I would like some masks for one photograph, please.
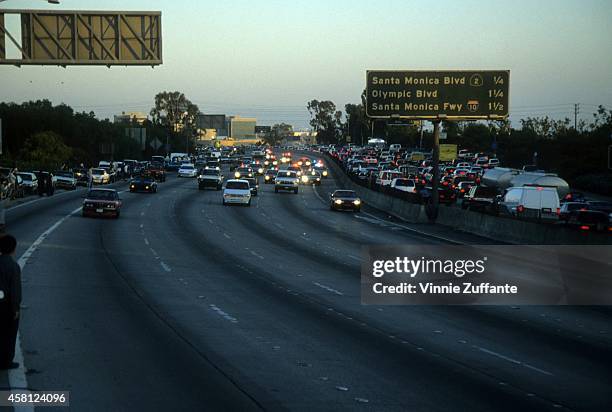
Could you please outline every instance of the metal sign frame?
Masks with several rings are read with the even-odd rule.
[[[470,120],[504,120],[508,118],[510,110],[509,106],[510,98],[510,87],[509,83],[510,77],[510,70],[473,70],[469,69],[443,70],[434,70],[430,69],[418,70],[366,70],[366,104],[369,94],[369,83],[368,81],[369,73],[374,72],[387,72],[394,73],[417,72],[433,72],[456,73],[472,72],[485,73],[491,73],[504,72],[508,73],[508,85],[507,96],[508,104],[506,109],[508,113],[504,115],[472,116],[464,116],[466,115],[457,116],[449,115],[441,113],[437,115],[425,116],[405,116],[397,114],[386,116],[373,116],[368,113],[368,103],[365,108],[366,116],[372,119],[390,119],[421,120],[428,120],[432,121],[441,120],[451,120],[455,121]]]
[[[162,31],[160,11],[136,11],[30,10],[0,9],[0,65],[57,65],[61,66],[74,65],[142,65],[153,66],[162,64]],[[4,22],[4,14],[16,14],[21,16],[21,43],[6,29]],[[22,59],[6,59],[5,39],[12,43],[22,55]]]

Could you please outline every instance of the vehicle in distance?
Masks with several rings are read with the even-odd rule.
[[[330,209],[335,211],[336,210],[348,210],[352,211],[359,212],[361,207],[361,200],[354,191],[350,190],[335,190],[330,196]]]
[[[312,170],[308,173],[304,173],[301,177],[301,182],[304,184],[320,185],[321,184],[321,180],[322,178],[320,173],[314,170]]]
[[[75,190],[77,186],[77,179],[74,173],[69,171],[57,171],[53,174],[56,178],[56,188],[62,188],[70,190]]]
[[[272,168],[273,169],[269,169],[265,172],[264,179],[264,184],[272,184],[275,182],[275,178],[278,172],[278,171]]]
[[[197,171],[195,167],[192,163],[184,163],[179,166],[178,171],[178,177],[183,177],[192,178],[197,176]]]
[[[85,196],[82,208],[82,214],[84,217],[89,216],[110,216],[116,218],[120,217],[120,211],[122,203],[116,190],[114,189],[91,189]]]
[[[249,184],[249,186],[251,193],[252,196],[257,196],[258,194],[258,182],[256,178],[247,178],[243,179],[246,180]]]
[[[27,193],[31,194],[35,192],[38,188],[38,181],[37,177],[34,173],[26,172],[18,172],[16,178],[18,177],[22,179],[22,184],[23,190]]]
[[[149,175],[154,179],[160,182],[165,182],[166,178],[166,175],[164,167],[164,163],[162,162],[152,161],[148,169]],[[155,158],[160,156],[154,156],[154,158]]]
[[[237,179],[251,177],[255,176],[254,175],[253,169],[250,167],[243,166],[236,168],[234,172],[234,177]]]
[[[103,168],[95,168],[91,170],[91,177],[93,184],[109,184],[111,180],[111,177],[109,173]]]
[[[198,178],[198,186],[199,190],[203,190],[209,187],[213,187],[217,190],[221,190],[224,176],[221,173],[220,168],[209,168],[207,167],[200,171]]]
[[[131,180],[130,185],[130,192],[140,192],[157,193],[157,183],[152,176],[140,176]]]
[[[289,170],[280,170],[277,174],[275,181],[275,192],[277,193],[282,190],[283,191],[293,191],[296,195],[298,192],[298,184],[299,180],[297,172]]]
[[[232,179],[227,181],[226,185],[223,192],[223,205],[236,204],[242,204],[250,207],[251,199],[251,192],[248,181],[239,179]]]
[[[552,187],[530,186],[525,186],[521,187],[513,187],[508,190],[499,204],[499,212],[502,214],[508,214],[517,218],[546,220],[558,220],[560,209],[560,204],[558,194],[556,188]]]

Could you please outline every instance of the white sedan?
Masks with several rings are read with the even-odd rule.
[[[197,170],[193,164],[187,163],[188,164],[183,164],[179,167],[178,172],[178,177],[186,177],[195,178],[197,175]]]
[[[245,205],[250,206],[251,200],[251,192],[249,182],[245,180],[235,179],[231,179],[233,180],[228,180],[223,192],[223,205],[234,204],[241,204]]]

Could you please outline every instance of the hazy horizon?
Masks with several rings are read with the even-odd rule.
[[[588,121],[598,105],[612,106],[611,68],[612,64],[612,2],[592,0],[587,1],[499,2],[467,1],[458,2],[390,1],[380,6],[371,2],[338,0],[332,4],[322,1],[295,2],[199,1],[124,1],[62,0],[58,7],[39,0],[8,0],[0,4],[1,9],[32,8],[38,9],[157,10],[162,11],[163,65],[156,67],[82,67],[0,66],[1,89],[0,100],[20,102],[47,98],[55,104],[65,103],[80,111],[94,111],[99,118],[110,118],[124,111],[150,112],[156,92],[167,90],[180,90],[205,113],[222,113],[256,117],[262,126],[285,121],[297,128],[307,127],[309,115],[305,104],[311,99],[332,100],[341,111],[346,103],[359,103],[367,69],[507,69],[511,70],[510,91],[510,114],[514,121],[527,116],[573,117],[574,103],[580,103],[580,118]]]

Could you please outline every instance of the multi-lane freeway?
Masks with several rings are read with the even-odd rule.
[[[72,410],[370,410],[374,411],[493,410],[609,410],[612,406],[612,311],[601,307],[366,306],[360,304],[360,246],[371,244],[444,244],[450,240],[476,244],[490,241],[434,226],[415,226],[393,220],[366,205],[359,214],[331,212],[326,198],[338,186],[332,175],[319,187],[301,186],[299,194],[274,193],[273,185],[262,185],[250,207],[223,206],[220,191],[199,191],[195,180],[170,176],[155,194],[121,193],[123,207],[120,220],[83,218],[80,214],[83,190],[25,203],[7,211],[8,230],[19,239],[18,257],[22,257],[24,289],[20,350],[24,365],[18,370],[0,373],[0,387],[24,385],[35,390],[69,390]],[[114,186],[124,192],[128,185],[120,183]]]

